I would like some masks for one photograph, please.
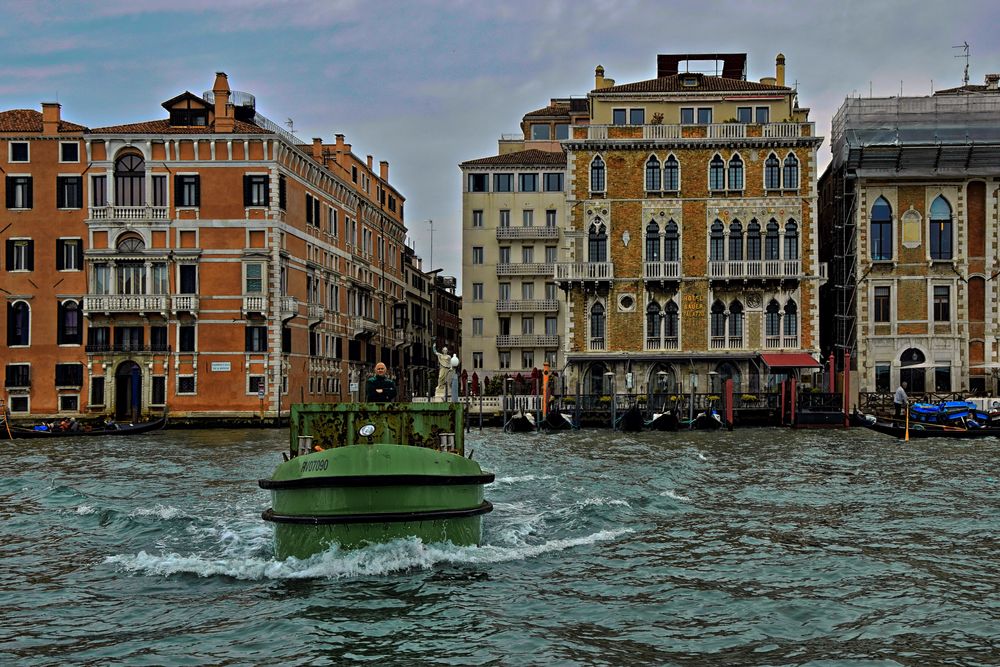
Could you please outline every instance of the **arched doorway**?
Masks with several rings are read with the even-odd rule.
[[[726,361],[719,364],[716,368],[716,374],[712,376],[712,389],[713,393],[721,393],[725,380],[732,379],[734,393],[739,393],[741,389],[741,373],[738,367],[731,362]]]
[[[907,393],[922,393],[926,391],[925,382],[925,370],[924,366],[926,359],[922,351],[916,348],[909,348],[903,352],[900,358],[900,382],[907,382]]]
[[[599,362],[590,366],[586,373],[584,385],[588,394],[593,398],[604,395],[610,392],[610,382],[605,376],[607,369],[604,363]]]
[[[677,384],[677,377],[672,366],[666,363],[656,363],[651,367],[647,382],[649,401],[649,405],[662,412],[666,411],[670,396],[679,393],[679,388]]]
[[[142,382],[142,375],[140,367],[134,361],[124,361],[118,367],[115,374],[115,420],[122,420],[137,421],[141,412]]]

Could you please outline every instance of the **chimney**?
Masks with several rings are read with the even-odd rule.
[[[1000,74],[993,73],[991,74],[986,74],[985,79],[985,84],[986,90],[990,90],[994,91],[998,90],[998,83],[1000,83]]]
[[[213,87],[214,103],[215,125],[215,131],[219,133],[232,133],[234,130],[234,113],[233,106],[229,103],[230,97],[230,90],[226,73],[222,72],[217,72]]]
[[[604,81],[604,77],[605,71],[602,65],[598,65],[595,70],[595,84],[594,88],[598,90],[605,87]]]
[[[337,152],[345,152],[345,134],[336,134],[335,137],[336,143],[335,148]]]
[[[323,148],[322,139],[313,137],[312,142],[312,156],[315,161],[322,164],[323,160],[323,156],[322,154]]]
[[[373,171],[373,156],[371,155],[367,155],[367,167],[369,171],[369,172]]]
[[[776,57],[776,85],[781,86],[785,86],[785,56],[780,52]]]
[[[380,170],[380,177],[384,183],[388,183],[389,173],[389,165],[388,161],[383,160],[379,162]]]
[[[43,126],[42,131],[44,135],[53,135],[58,134],[61,115],[60,110],[62,105],[52,102],[42,102],[42,122]]]

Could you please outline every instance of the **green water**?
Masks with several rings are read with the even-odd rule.
[[[731,433],[619,434],[596,430],[557,435],[470,433],[466,446],[498,479],[486,491],[496,510],[485,518],[485,545],[474,549],[403,541],[348,553],[328,552],[307,561],[274,561],[270,529],[258,516],[271,502],[255,481],[272,473],[288,433],[284,431],[166,431],[133,438],[0,443],[0,664],[21,665],[386,664],[586,664],[769,665],[782,664],[997,664],[1000,659],[999,441],[924,440],[906,444],[866,431],[746,430]]]

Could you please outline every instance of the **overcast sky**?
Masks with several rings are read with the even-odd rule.
[[[594,67],[600,63],[618,84],[654,78],[656,53],[747,52],[750,79],[773,75],[775,54],[787,55],[787,84],[798,82],[800,105],[810,107],[820,135],[828,136],[831,117],[847,95],[899,95],[921,95],[961,84],[965,62],[954,45],[970,43],[970,83],[982,83],[986,72],[1000,72],[1000,3],[995,0],[824,2],[641,2],[637,0],[428,1],[332,0],[281,2],[262,0],[104,0],[99,3],[36,0],[28,2],[0,1],[0,109],[39,108],[42,101],[59,100],[65,119],[93,127],[166,117],[159,104],[186,89],[198,94],[211,88],[215,70],[228,72],[231,88],[255,94],[258,111],[281,125],[290,117],[301,140],[344,133],[356,154],[390,162],[390,180],[406,197],[406,221],[413,244],[426,261],[430,254],[429,219],[434,219],[434,263],[457,277],[461,270],[461,182],[458,162],[495,154],[500,134],[517,132],[522,114],[547,105],[549,98],[586,94],[593,86]],[[821,167],[829,161],[829,143],[820,148]]]

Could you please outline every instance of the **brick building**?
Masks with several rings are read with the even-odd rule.
[[[762,390],[777,377],[817,365],[820,269],[817,256],[816,219],[816,151],[821,142],[793,90],[785,85],[785,58],[777,56],[775,75],[757,82],[746,79],[746,54],[658,55],[657,78],[615,86],[598,66],[594,90],[589,93],[589,126],[574,126],[562,145],[566,152],[567,223],[562,261],[556,265],[555,281],[566,291],[568,303],[565,349],[569,388],[579,381],[583,394],[610,391],[638,393],[687,391],[694,381],[698,391],[718,391],[724,378],[733,378],[737,393]],[[693,71],[697,63],[708,61],[715,69],[709,73]]]
[[[821,223],[825,238],[833,241],[822,249],[830,266],[830,282],[825,287],[824,346],[852,353],[860,392],[891,392],[903,380],[912,392],[997,392],[998,361],[997,252],[1000,230],[1000,92],[996,73],[980,85],[965,85],[922,97],[847,99],[833,119],[833,160],[821,180]]]
[[[334,144],[303,143],[256,112],[253,95],[230,90],[226,74],[217,74],[212,90],[200,96],[185,92],[163,103],[167,118],[116,126],[88,128],[62,120],[58,104],[43,104],[41,113],[27,110],[0,111],[0,165],[5,171],[0,247],[4,256],[5,392],[14,417],[113,414],[121,418],[168,411],[175,416],[204,417],[276,416],[296,400],[346,400],[349,381],[363,376],[379,359],[399,368],[400,336],[392,327],[391,305],[405,299],[402,262],[404,253],[403,197],[388,182],[388,164],[359,159],[339,134]]]

